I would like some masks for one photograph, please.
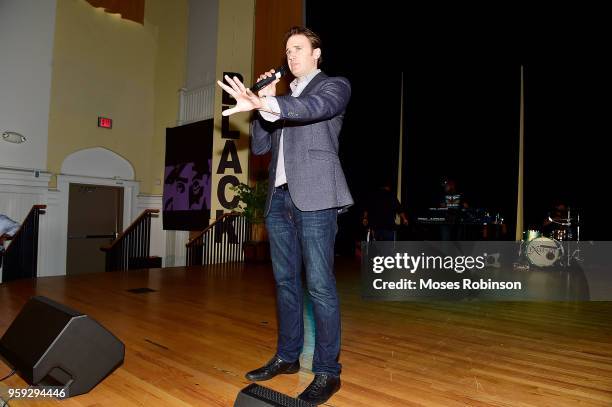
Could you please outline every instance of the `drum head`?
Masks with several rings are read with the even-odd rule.
[[[529,242],[527,246],[526,255],[528,260],[532,265],[540,267],[548,267],[553,265],[561,259],[563,254],[563,248],[560,243],[552,239],[545,237],[537,237]]]

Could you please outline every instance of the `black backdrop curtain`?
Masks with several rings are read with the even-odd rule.
[[[442,179],[447,178],[455,180],[458,192],[462,192],[470,207],[486,210],[492,215],[499,213],[509,225],[508,233],[513,239],[516,214],[519,131],[520,66],[514,63],[486,61],[475,59],[440,61],[412,65],[404,74],[405,97],[404,183],[406,187],[404,198],[410,213],[416,216],[427,216],[427,208],[437,206],[443,195]]]
[[[610,171],[604,167],[607,150],[602,147],[610,134],[610,64],[607,60],[607,23],[597,21],[596,13],[589,11],[585,18],[579,9],[549,11],[544,17],[530,10],[517,8],[483,18],[473,18],[467,8],[443,15],[440,11],[425,13],[415,7],[400,10],[392,6],[361,8],[350,3],[307,0],[306,5],[306,25],[320,33],[323,39],[323,68],[329,75],[342,74],[351,80],[353,93],[341,138],[341,158],[356,204],[349,215],[340,220],[341,228],[358,230],[360,204],[384,177],[395,179],[399,129],[400,72],[404,72],[404,104],[403,199],[413,219],[438,196],[442,176],[454,177],[472,205],[500,213],[509,224],[508,237],[514,239],[517,197],[519,125],[520,67],[525,66],[525,186],[524,195],[525,227],[541,223],[552,200],[560,197],[582,212],[584,239],[606,239],[609,225],[605,195]],[[514,23],[505,22],[513,11],[517,13]]]

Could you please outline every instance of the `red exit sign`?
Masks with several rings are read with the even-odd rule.
[[[103,117],[98,117],[98,127],[106,128],[111,129],[112,127],[112,119]]]

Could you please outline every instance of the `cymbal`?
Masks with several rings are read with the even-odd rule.
[[[552,222],[560,227],[583,226],[583,222],[581,221],[574,221],[560,220],[556,220]]]
[[[547,218],[551,221],[558,222],[576,222],[578,221],[578,217],[574,217],[574,216],[567,218],[568,217],[560,218],[554,218],[550,216]]]

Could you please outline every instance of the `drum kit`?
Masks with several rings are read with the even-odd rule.
[[[579,241],[580,241],[580,215],[572,219],[569,207],[567,213],[567,218],[548,218],[551,229],[546,235],[537,230],[528,230],[523,232],[523,238],[520,244],[519,253],[519,257],[526,265],[543,268],[555,266],[566,267],[581,261]]]

